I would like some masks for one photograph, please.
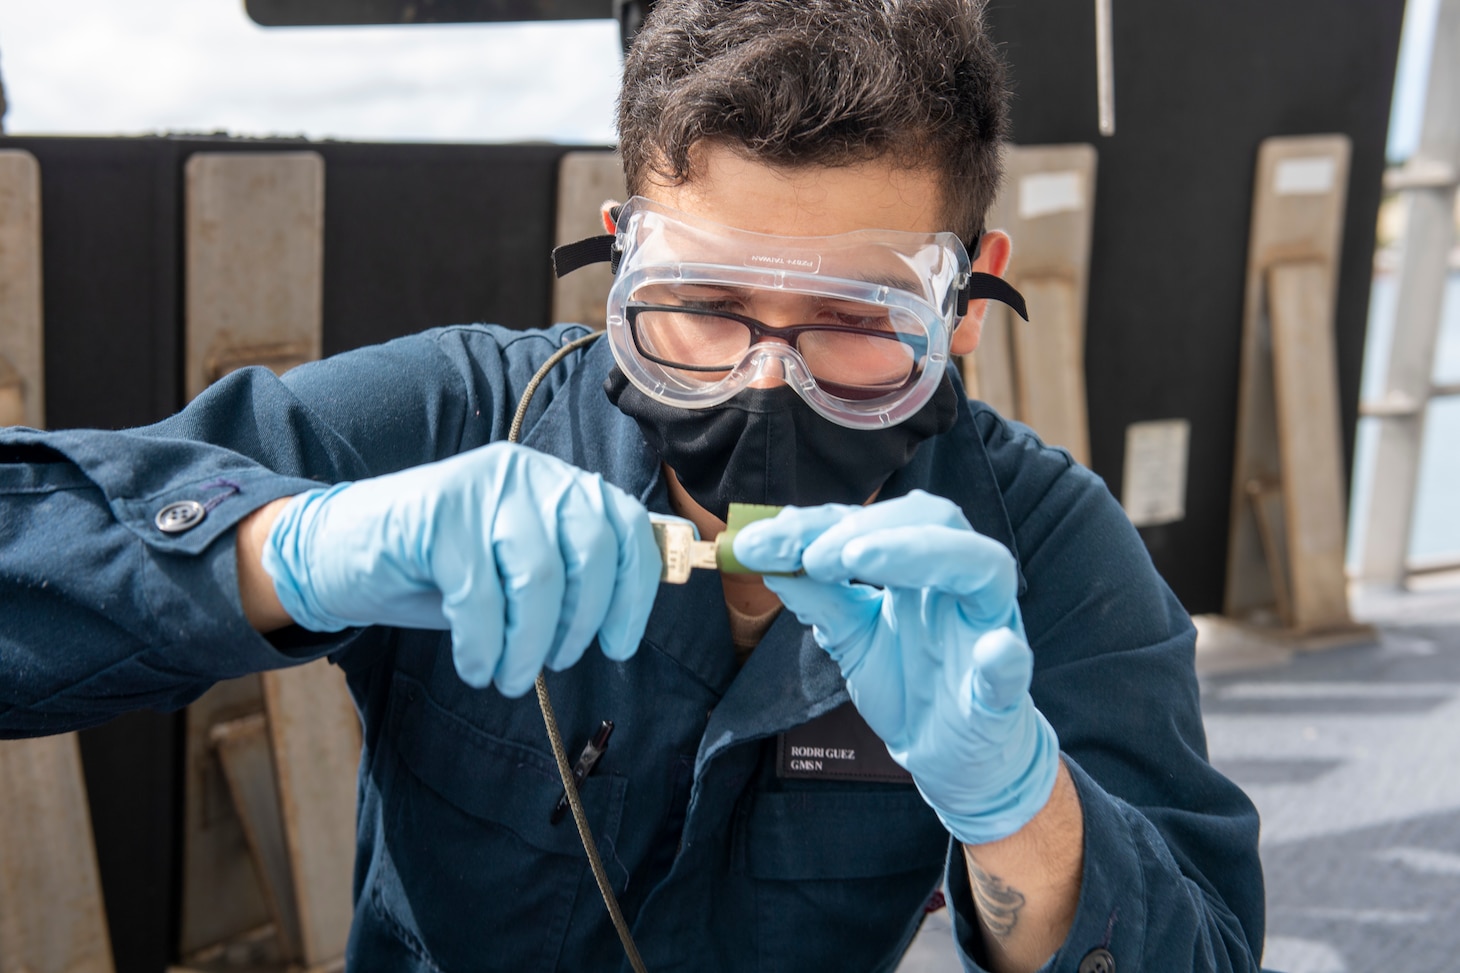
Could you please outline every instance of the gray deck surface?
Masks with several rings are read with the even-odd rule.
[[[1460,575],[1416,579],[1408,593],[1355,592],[1354,616],[1374,626],[1374,633],[1351,644],[1305,651],[1251,635],[1215,619],[1199,619],[1198,660],[1210,754],[1214,763],[1247,790],[1260,811],[1268,910],[1264,967],[1289,973],[1441,973],[1460,970]],[[942,973],[957,970],[946,911],[930,916],[898,973]]]

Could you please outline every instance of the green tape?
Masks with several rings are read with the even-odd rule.
[[[751,523],[774,517],[783,507],[774,505],[742,503],[731,503],[728,509],[727,528],[716,537],[716,559],[719,570],[727,574],[759,574],[742,565],[736,558],[733,551],[733,541],[739,530]]]

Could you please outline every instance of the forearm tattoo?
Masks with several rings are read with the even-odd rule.
[[[1008,937],[1017,925],[1019,913],[1027,901],[1022,893],[1004,883],[1000,878],[990,875],[978,867],[970,858],[967,862],[970,874],[973,879],[972,889],[974,898],[983,922],[991,934],[1001,939]]]

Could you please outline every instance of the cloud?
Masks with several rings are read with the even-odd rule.
[[[538,139],[602,144],[613,140],[612,114],[620,67],[616,24],[609,20],[528,24],[266,29],[251,23],[237,0],[50,0],[45,4],[9,4],[0,9],[0,64],[11,106],[5,127],[13,134],[125,134],[178,131],[402,141],[514,141]]]

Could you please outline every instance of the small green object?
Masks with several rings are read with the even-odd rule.
[[[745,567],[736,558],[733,551],[733,542],[735,537],[742,528],[753,522],[772,518],[781,511],[781,506],[774,505],[743,503],[731,503],[728,509],[727,528],[716,537],[716,560],[719,571],[726,574],[761,574]]]

